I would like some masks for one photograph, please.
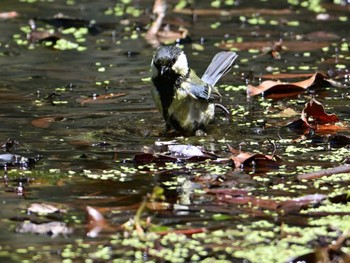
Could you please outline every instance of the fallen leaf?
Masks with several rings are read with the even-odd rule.
[[[44,203],[32,203],[27,209],[28,212],[31,213],[36,213],[42,215],[46,214],[44,215],[55,213],[62,213],[66,212],[66,210],[58,208],[52,204]]]
[[[177,42],[181,40],[184,41],[189,38],[188,30],[182,27],[176,30],[172,30],[169,24],[166,24],[166,26],[162,27],[163,21],[166,15],[166,10],[167,8],[166,1],[162,0],[156,0],[154,3],[153,9],[152,11],[155,17],[155,18],[145,35],[145,38],[148,43],[154,47],[158,47],[162,43],[166,43],[168,44],[176,41]]]
[[[32,42],[52,42],[54,45],[59,39],[63,38],[60,35],[54,32],[52,32],[48,30],[38,31],[39,30],[34,30],[27,34],[27,39]]]
[[[31,124],[36,127],[39,128],[49,128],[53,122],[61,121],[65,118],[64,117],[52,116],[45,116],[47,117],[43,117],[37,118],[32,120]]]
[[[190,162],[198,162],[210,159],[211,160],[217,159],[216,155],[203,151],[199,147],[191,145],[168,145],[167,151],[160,153],[140,153],[135,155],[133,159],[134,163],[154,163],[177,162],[181,162],[185,161]]]
[[[307,103],[306,103],[305,107],[302,112],[301,117],[302,120],[310,127],[314,128],[319,124],[335,123],[339,121],[339,118],[334,114],[328,114],[326,113],[323,105],[319,102],[314,99],[312,99]]]
[[[99,233],[103,230],[103,228],[107,225],[103,215],[96,209],[90,206],[86,206],[87,216],[87,236],[90,237],[97,237]]]
[[[46,223],[37,224],[30,221],[24,221],[16,228],[16,232],[19,233],[25,233],[42,234],[51,236],[52,238],[56,237],[61,234],[64,235],[71,234],[73,231],[73,229],[67,226],[67,224],[63,222],[57,222],[57,221]]]
[[[253,153],[241,152],[232,148],[232,147],[228,145],[229,150],[232,154],[231,159],[233,161],[236,168],[241,168],[245,166],[265,166],[274,165],[272,166],[278,165],[278,164],[281,160],[281,158],[275,155],[266,155],[258,153]]]
[[[283,118],[295,116],[301,114],[297,112],[293,109],[291,108],[287,108],[275,114],[269,116],[273,117],[282,118]]]
[[[99,95],[88,98],[79,98],[75,101],[79,102],[83,107],[86,104],[93,104],[91,103],[98,104],[102,104],[111,103],[111,100],[115,98],[121,97],[126,95],[126,93],[108,93],[110,94]]]
[[[19,16],[19,14],[18,13],[14,11],[9,11],[11,12],[0,12],[0,19],[9,19],[14,18]]]
[[[347,127],[337,123],[341,120],[334,114],[327,114],[324,109],[324,106],[319,102],[312,98],[305,106],[301,114],[301,117],[288,124],[285,126],[299,133],[305,134],[311,130],[315,132],[324,134],[329,133],[333,133],[337,131],[349,129]]]
[[[277,94],[283,94],[284,97],[290,93],[294,94],[296,92],[301,92],[314,85],[333,85],[329,79],[327,75],[323,74],[324,73],[317,72],[307,79],[302,81],[296,82],[284,82],[268,80],[264,81],[258,86],[248,85],[247,88],[247,96],[255,96],[263,93],[265,96]]]

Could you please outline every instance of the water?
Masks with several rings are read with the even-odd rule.
[[[0,189],[0,198],[3,204],[0,214],[2,219],[0,245],[4,251],[13,252],[17,248],[35,247],[33,254],[38,250],[43,253],[41,260],[61,260],[61,250],[68,244],[87,237],[84,227],[86,205],[100,207],[114,226],[121,224],[133,216],[144,197],[157,185],[164,186],[168,203],[188,202],[206,208],[215,203],[212,196],[194,194],[194,188],[203,189],[203,185],[213,188],[222,186],[220,177],[231,187],[248,188],[267,196],[284,196],[293,197],[319,191],[301,188],[300,192],[291,194],[275,189],[267,193],[265,189],[275,184],[294,181],[288,174],[297,172],[295,167],[304,165],[326,167],[333,165],[327,160],[318,160],[317,156],[329,154],[325,145],[302,155],[298,152],[290,157],[284,150],[289,146],[279,142],[279,137],[296,139],[298,135],[279,126],[292,118],[274,119],[269,115],[284,107],[292,107],[300,111],[311,96],[315,96],[342,120],[349,122],[348,93],[345,88],[329,88],[276,101],[272,101],[259,97],[247,98],[243,87],[237,91],[219,89],[224,98],[223,104],[239,113],[233,114],[233,124],[220,115],[209,128],[208,136],[204,138],[184,138],[177,141],[187,144],[201,145],[223,157],[228,157],[226,141],[237,148],[241,146],[244,151],[273,152],[273,146],[267,140],[277,141],[277,151],[289,162],[286,169],[280,169],[277,179],[266,182],[253,180],[254,170],[238,171],[226,166],[223,173],[209,171],[201,167],[174,169],[167,173],[139,167],[124,161],[139,152],[156,149],[154,141],[174,139],[161,136],[164,124],[150,97],[149,67],[154,49],[141,35],[135,40],[130,38],[131,32],[137,27],[137,33],[144,33],[153,1],[135,1],[129,5],[146,13],[141,17],[105,15],[105,11],[114,7],[113,2],[76,1],[71,5],[66,1],[38,1],[32,4],[10,0],[1,0],[0,11],[17,11],[20,16],[13,19],[0,20],[0,87],[1,141],[11,137],[19,142],[12,153],[30,157],[40,155],[43,159],[32,169],[33,175],[20,169],[8,174],[9,186],[3,171],[3,185]],[[183,45],[191,66],[201,75],[215,53],[221,50],[214,45],[231,40],[237,43],[239,59],[233,73],[226,76],[220,83],[245,87],[245,76],[255,85],[263,74],[274,72],[297,73],[312,73],[319,69],[326,70],[330,68],[348,70],[349,58],[346,48],[348,33],[348,23],[342,21],[348,14],[349,6],[323,4],[331,18],[326,21],[316,20],[316,14],[298,6],[291,6],[285,1],[272,2],[268,7],[265,2],[251,1],[234,7],[226,6],[227,10],[242,10],[229,16],[199,15],[194,23],[189,15],[171,14],[189,29],[193,43]],[[49,18],[60,12],[68,16],[112,24],[111,28],[96,35],[84,35],[85,41],[80,44],[87,51],[68,50],[62,51],[37,43],[19,45],[18,40],[25,40],[25,34],[20,28],[27,26],[30,18]],[[50,239],[47,235],[19,234],[14,230],[26,217],[25,209],[33,202],[49,202],[66,206],[69,212],[62,217],[74,228],[74,233]],[[153,220],[166,225],[193,223],[193,227],[202,227],[202,221],[206,221],[219,228],[225,228],[229,225],[217,223],[197,211],[183,216],[176,214],[177,220],[170,215],[159,215]],[[259,56],[261,47],[269,44],[283,38],[289,50],[281,52],[282,59],[277,60],[268,55]],[[310,42],[310,33],[318,31],[333,33],[338,37],[324,37]],[[111,93],[124,95],[93,102],[85,99]],[[35,178],[24,185],[24,193],[15,190],[19,185],[19,178]],[[5,256],[15,261],[32,257],[14,253]],[[267,171],[257,169],[254,174],[268,179]],[[195,8],[211,8],[208,4],[201,2]],[[134,168],[136,172],[124,172],[122,167]],[[53,28],[38,21],[38,28]],[[208,181],[198,179],[196,173],[206,176]],[[237,225],[243,223],[239,216],[232,224]],[[102,235],[98,240],[102,243],[109,239]],[[247,226],[255,222],[255,218],[246,221]],[[347,84],[347,78],[340,78],[341,84]],[[119,217],[111,211],[123,211]],[[182,185],[190,185],[189,190],[184,189]],[[261,20],[254,25],[251,19]],[[199,44],[204,50],[195,50]],[[173,182],[173,186],[167,186],[168,181]],[[229,211],[223,206],[223,214]],[[255,78],[248,78],[249,74],[253,74]],[[125,27],[126,18],[130,24]],[[265,120],[269,125],[263,127]],[[66,36],[74,41],[74,37]]]

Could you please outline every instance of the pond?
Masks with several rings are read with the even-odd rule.
[[[0,157],[2,184],[0,188],[1,214],[0,259],[5,262],[59,261],[70,262],[205,262],[316,262],[317,257],[335,262],[350,259],[349,220],[349,143],[350,100],[349,89],[349,4],[345,1],[168,1],[166,15],[162,23],[171,25],[150,40],[146,35],[155,17],[152,11],[154,1],[28,0],[2,0],[0,12],[0,101],[2,150]],[[203,136],[182,136],[178,134],[164,134],[165,124],[150,95],[152,85],[150,67],[153,54],[160,43],[180,46],[186,53],[190,66],[201,76],[215,54],[223,50],[232,50],[239,56],[231,71],[218,82],[217,86],[230,113],[229,118],[219,111]],[[300,176],[306,173],[334,168],[345,169],[310,178]],[[175,151],[168,145],[180,145],[180,152]],[[184,156],[184,149],[197,153]]]

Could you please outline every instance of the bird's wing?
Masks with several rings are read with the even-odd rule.
[[[218,92],[216,88],[206,83],[202,80],[191,70],[190,76],[181,84],[182,88],[186,90],[193,98],[200,100],[208,101],[212,102],[217,101],[217,102],[221,101],[221,96],[219,92]]]
[[[235,52],[226,51],[222,51],[222,52],[217,53],[212,60],[207,69],[203,75],[201,79],[205,82],[212,86],[214,86],[218,80],[230,70],[234,62],[238,56]]]

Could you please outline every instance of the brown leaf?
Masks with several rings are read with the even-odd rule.
[[[301,117],[287,124],[286,126],[291,129],[305,134],[311,129],[316,132],[325,134],[328,133],[332,133],[341,130],[345,130],[349,128],[336,123],[340,121],[338,117],[334,114],[328,114],[326,113],[322,104],[314,99],[311,99],[305,106],[301,114]]]
[[[18,13],[14,11],[9,11],[11,12],[0,12],[0,19],[9,19],[14,18],[19,16],[19,14]]]
[[[75,101],[79,102],[83,107],[86,104],[93,104],[91,103],[98,104],[104,104],[111,103],[112,101],[112,99],[124,96],[127,94],[125,93],[110,93],[108,94],[107,94],[95,96],[88,98],[79,98]]]
[[[314,99],[312,99],[307,103],[306,103],[305,107],[302,112],[301,117],[301,118],[308,126],[313,128],[317,125],[319,124],[323,124],[334,123],[339,121],[339,118],[334,114],[328,114],[326,113],[322,104]]]
[[[247,90],[247,96],[255,96],[264,93],[265,96],[279,94],[283,94],[283,98],[289,94],[294,94],[302,91],[308,88],[313,85],[322,85],[326,84],[329,85],[330,81],[325,74],[318,72],[307,79],[302,81],[296,82],[284,82],[268,80],[263,82],[258,86],[248,85]]]
[[[56,33],[53,33],[49,31],[37,31],[35,30],[28,33],[27,37],[29,41],[34,42],[42,42],[49,41],[55,43],[60,39],[61,39],[61,36]]]
[[[32,120],[31,124],[36,127],[39,128],[49,128],[51,124],[57,121],[60,121],[64,119],[63,117],[47,116],[46,117],[42,117],[38,118]]]
[[[266,155],[258,153],[254,153],[240,152],[234,149],[230,146],[228,144],[228,147],[230,151],[233,155],[232,154],[231,159],[234,163],[236,168],[240,168],[243,166],[253,166],[251,165],[260,166],[265,166],[273,164],[278,165],[278,162],[282,160],[278,156],[274,155]]]
[[[323,200],[327,198],[327,196],[322,194],[309,194],[311,195],[306,195],[301,197],[295,198],[288,200],[280,202],[278,208],[289,212],[295,211],[299,211],[301,208],[309,206],[311,204],[319,203]]]
[[[162,43],[169,43],[174,42],[180,39],[186,39],[188,36],[188,30],[182,27],[175,30],[170,29],[169,23],[164,27],[162,27],[163,21],[166,15],[166,1],[162,0],[156,0],[154,4],[152,12],[156,16],[150,27],[145,35],[146,41],[154,47],[158,47]]]
[[[314,73],[278,73],[276,74],[265,74],[259,75],[260,78],[265,79],[271,79],[269,80],[275,79],[279,80],[282,79],[288,79],[297,78],[310,77],[314,75]]]
[[[90,206],[88,206],[86,207],[87,215],[87,236],[92,237],[97,237],[98,235],[103,229],[106,225],[106,222],[102,214],[96,209]]]

